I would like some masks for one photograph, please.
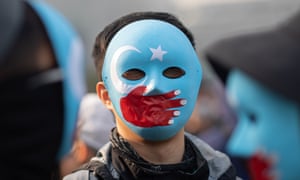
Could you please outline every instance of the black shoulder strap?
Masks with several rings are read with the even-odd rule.
[[[87,163],[83,165],[78,169],[75,171],[82,170],[89,170],[91,177],[91,175],[97,177],[97,179],[110,180],[114,179],[106,165],[102,162],[97,160],[92,160]]]

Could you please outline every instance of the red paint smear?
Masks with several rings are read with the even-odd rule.
[[[150,96],[143,96],[144,91],[145,93],[146,87],[144,86],[140,86],[131,91],[126,97],[121,98],[120,102],[122,114],[127,121],[132,123],[137,126],[143,127],[164,126],[169,125],[169,120],[173,119],[175,110],[171,110],[169,109],[182,106],[180,103],[181,99],[170,100],[175,97],[175,91],[172,91],[165,94]]]
[[[248,167],[250,172],[251,178],[251,180],[272,180],[275,178],[269,174],[270,170],[271,170],[272,164],[270,160],[266,158],[263,154],[259,153],[256,153],[255,155],[251,157],[248,161]]]

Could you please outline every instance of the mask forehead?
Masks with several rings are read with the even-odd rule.
[[[185,124],[192,112],[196,101],[202,77],[202,72],[200,63],[194,49],[186,35],[173,25],[159,20],[141,20],[130,24],[122,28],[112,39],[108,47],[104,63],[102,76],[106,87],[109,91],[109,94],[113,105],[121,119],[128,127],[138,134],[146,139],[153,140],[161,140],[166,139],[176,134]],[[145,89],[141,95],[143,100],[149,98],[153,104],[140,109],[141,118],[145,118],[144,114],[149,117],[145,122],[147,127],[139,125],[143,120],[138,119],[133,123],[123,116],[131,116],[135,113],[124,113],[124,108],[130,107],[128,101],[142,102],[139,100],[135,100],[134,92],[140,92],[141,89]],[[170,102],[178,104],[172,108],[168,105],[168,114],[174,110],[176,115],[173,120],[168,117],[164,117],[156,119],[153,114],[165,114],[159,110],[154,110],[158,107],[162,107],[162,104],[154,104],[155,100],[158,96],[163,99],[168,97]],[[131,69],[137,69],[144,72],[145,76],[138,80],[129,80],[122,77],[123,73]],[[177,67],[183,70],[185,74],[178,78],[169,78],[164,76],[163,71],[171,67]],[[183,100],[188,103],[179,105],[181,100]],[[120,102],[123,100],[126,104],[121,107]],[[164,125],[155,124],[159,121]],[[147,109],[152,110],[151,112],[147,113]],[[132,106],[142,107],[136,104]],[[130,108],[128,111],[132,112]]]

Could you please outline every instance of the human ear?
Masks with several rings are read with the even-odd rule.
[[[96,91],[99,98],[108,109],[112,110],[112,105],[107,89],[106,90],[105,86],[103,82],[98,82],[96,86]]]

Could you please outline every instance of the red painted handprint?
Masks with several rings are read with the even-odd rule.
[[[179,107],[184,105],[186,101],[182,99],[171,99],[179,94],[179,91],[173,91],[163,94],[159,95],[147,96],[143,96],[144,91],[145,93],[146,87],[144,86],[140,86],[131,91],[126,97],[121,98],[120,102],[122,114],[127,121],[132,123],[135,125],[142,127],[165,126],[173,123],[172,119],[180,114],[180,112],[173,109],[171,111],[170,108],[174,108]]]
[[[274,160],[271,159],[273,158],[267,157],[267,155],[261,152],[256,152],[249,160],[248,165],[251,177],[252,180],[273,180],[277,179],[275,175],[270,173],[272,172],[271,170],[274,163]]]

